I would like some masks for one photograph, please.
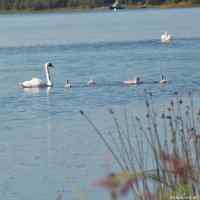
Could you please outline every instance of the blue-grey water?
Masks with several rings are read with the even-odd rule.
[[[79,114],[80,108],[89,114],[100,129],[104,131],[112,127],[106,110],[111,107],[118,109],[125,106],[139,113],[143,111],[143,93],[144,89],[152,90],[158,103],[164,103],[172,96],[174,91],[198,90],[200,85],[200,27],[197,22],[200,17],[200,8],[191,9],[147,10],[131,10],[116,12],[95,12],[48,14],[26,14],[0,15],[0,136],[0,200],[55,200],[59,191],[64,191],[64,200],[83,199],[93,199],[97,200],[108,199],[106,193],[92,186],[92,182],[105,173],[108,157],[106,149],[89,125]],[[54,86],[51,90],[23,90],[18,88],[17,84],[34,76],[44,79],[42,64],[50,60],[56,67],[52,71]],[[144,80],[145,84],[135,87],[124,87],[119,82],[138,75]],[[160,44],[160,35],[165,31],[171,33],[174,39],[171,44]],[[166,74],[170,83],[164,87],[151,83],[160,79],[160,73]],[[95,79],[97,83],[96,87],[85,87],[85,83],[91,78]],[[70,79],[75,86],[70,89],[62,88],[66,79]]]

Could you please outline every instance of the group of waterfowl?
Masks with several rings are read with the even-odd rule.
[[[36,78],[35,77],[28,81],[25,81],[21,83],[19,83],[19,86],[23,88],[48,88],[53,87],[53,83],[50,76],[49,69],[49,68],[53,68],[55,66],[51,63],[49,62],[44,65],[44,69],[46,78],[46,82],[40,79]],[[137,76],[136,78],[123,81],[120,82],[124,85],[138,85],[143,83],[143,81]],[[98,83],[93,79],[90,79],[87,83],[86,82],[87,86],[94,86]],[[161,77],[160,84],[166,84],[167,82],[166,76],[162,75]],[[71,88],[73,85],[68,79],[64,85],[65,88]],[[157,80],[156,83],[158,82]]]
[[[92,79],[91,79],[87,82],[87,86],[95,86],[96,85],[96,81]],[[72,86],[72,82],[71,84],[69,80],[68,79],[64,85],[65,88],[71,88]]]
[[[53,85],[52,81],[50,76],[49,69],[54,67],[55,66],[51,63],[49,62],[44,65],[44,69],[46,78],[46,82],[41,80],[37,78],[32,78],[31,80],[27,81],[25,81],[19,84],[22,88],[37,88],[52,87]],[[136,77],[136,78],[123,81],[121,83],[125,85],[138,85],[143,83],[143,81],[139,78],[141,77]],[[172,36],[167,32],[165,32],[165,33],[161,35],[161,42],[163,43],[167,43],[171,42],[172,38]],[[87,82],[87,86],[94,86],[96,85],[96,81],[92,79]],[[167,80],[165,76],[163,74],[161,77],[160,84],[166,84],[167,82]],[[69,88],[73,87],[72,86],[72,84],[68,79],[64,85],[64,87]]]

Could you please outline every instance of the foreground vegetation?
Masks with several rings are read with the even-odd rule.
[[[96,186],[106,188],[110,194],[112,200],[120,199],[124,195],[128,193],[132,194],[133,199],[146,200],[163,200],[182,199],[187,200],[191,199],[200,200],[200,109],[195,109],[194,98],[190,93],[187,101],[182,99],[177,92],[174,98],[165,109],[161,112],[155,110],[155,106],[151,93],[145,92],[146,113],[144,117],[135,116],[131,113],[125,110],[124,113],[124,122],[126,123],[121,124],[114,111],[109,109],[109,111],[117,131],[112,131],[106,134],[101,132],[95,125],[91,119],[81,110],[81,113],[93,128],[110,152],[120,168],[118,172],[111,173],[105,177],[95,182]]]
[[[0,10],[42,10],[46,9],[67,8],[91,8],[104,7],[108,7],[114,3],[114,0],[0,0]],[[163,7],[188,7],[200,4],[200,0],[120,0],[120,3],[128,7],[128,8],[149,7],[157,5],[161,5]]]

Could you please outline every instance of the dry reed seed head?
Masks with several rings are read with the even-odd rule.
[[[200,116],[200,108],[197,113],[198,116]]]
[[[153,127],[156,128],[157,128],[157,123],[153,123]]]
[[[181,127],[180,132],[182,132],[183,134],[184,130],[183,127],[182,129]]]
[[[192,127],[190,130],[192,132],[196,131],[194,130],[196,129]]]
[[[161,115],[162,120],[163,119],[165,118],[165,114],[163,112]]]
[[[140,122],[140,118],[136,116],[135,119],[139,122]]]
[[[171,142],[173,145],[176,141],[176,140],[173,136],[173,138],[171,138]]]
[[[150,114],[148,112],[146,115],[146,118],[150,118]]]
[[[148,100],[145,101],[146,107],[149,107],[150,105],[148,101]]]
[[[150,131],[151,131],[151,127],[147,127],[147,130]]]
[[[109,109],[109,113],[111,114],[115,114],[114,113],[113,109]]]
[[[170,113],[171,109],[169,106],[167,109]]]
[[[189,116],[189,111],[187,109],[185,112],[186,117],[187,116]]]
[[[186,109],[189,110],[190,110],[190,106],[188,105],[186,105]]]
[[[183,104],[183,100],[181,98],[179,101],[179,104]]]
[[[166,117],[167,119],[171,119],[173,118],[169,115],[167,115]]]
[[[176,91],[175,90],[174,95],[178,95],[178,92]]]
[[[182,117],[180,116],[176,116],[176,120],[182,120]]]
[[[83,115],[84,115],[84,113],[81,109],[80,111],[80,114]]]
[[[112,177],[116,176],[116,174],[112,172],[110,173],[109,173],[108,177]]]
[[[149,92],[149,96],[152,97],[153,95],[153,93],[151,92]]]
[[[170,104],[173,108],[174,106],[174,101],[172,100],[171,99]]]

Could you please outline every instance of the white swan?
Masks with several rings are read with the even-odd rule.
[[[49,71],[49,67],[54,67],[52,63],[49,62],[44,65],[44,66],[46,78],[46,82],[43,81],[39,79],[34,77],[30,80],[29,81],[25,81],[19,84],[19,86],[23,87],[24,88],[37,88],[48,87],[52,87],[53,85],[53,83],[52,83]]]
[[[172,39],[172,36],[166,32],[165,33],[161,35],[161,42],[165,43],[169,43]]]
[[[68,81],[70,80],[67,80],[64,86],[66,88],[71,88],[72,86],[70,82]]]
[[[90,79],[87,83],[88,86],[92,86],[96,85],[96,81],[94,79]]]
[[[123,84],[128,85],[134,85],[141,84],[144,82],[140,80],[140,77],[136,77],[135,79],[131,80],[126,80],[122,82]]]

